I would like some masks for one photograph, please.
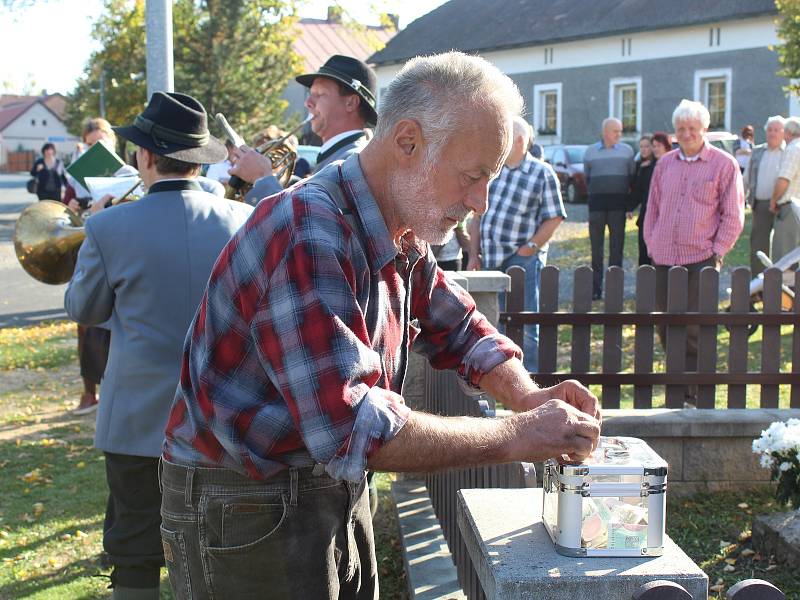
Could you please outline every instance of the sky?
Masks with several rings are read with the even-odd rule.
[[[102,11],[103,0],[37,0],[29,7],[13,11],[0,7],[0,56],[4,57],[0,64],[0,93],[40,93],[43,89],[50,93],[60,92],[65,94],[71,91],[77,78],[81,75],[94,46],[90,36],[94,17]],[[400,28],[442,4],[447,0],[382,0],[370,2],[350,0],[340,0],[339,4],[354,18],[366,24],[375,24],[375,18],[371,17],[370,6],[381,12],[390,12],[400,14]],[[307,0],[301,10],[301,17],[323,18],[327,16],[328,0]],[[18,57],[14,61],[6,57]]]

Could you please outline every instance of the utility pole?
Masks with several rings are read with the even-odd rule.
[[[173,49],[172,22],[172,0],[146,0],[145,10],[146,14],[146,61],[147,95],[148,100],[156,90],[170,92],[174,90]]]
[[[106,119],[105,91],[105,72],[104,68],[101,68],[101,72],[99,78],[99,117]]]

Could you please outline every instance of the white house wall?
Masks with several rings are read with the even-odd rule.
[[[560,138],[542,142],[580,143],[594,139],[600,121],[611,113],[609,83],[618,78],[640,78],[641,128],[645,131],[668,128],[671,109],[682,97],[695,98],[695,72],[706,70],[733,70],[730,105],[727,123],[732,130],[752,121],[756,127],[772,114],[797,114],[800,104],[789,101],[782,88],[787,82],[775,75],[778,65],[776,55],[767,47],[779,43],[773,19],[768,17],[605,37],[483,53],[484,57],[514,78],[523,93],[529,112],[535,107],[534,86],[562,83],[564,96],[559,98],[564,113],[560,117],[564,127]],[[402,65],[388,65],[377,68],[379,96]]]
[[[75,149],[78,139],[67,132],[65,125],[54,114],[41,104],[36,103],[5,128],[2,133],[3,137],[2,142],[5,152],[14,152],[20,150],[34,150],[38,155],[43,144],[50,141],[56,146],[57,154],[62,157],[71,155]],[[46,125],[42,124],[46,121]]]

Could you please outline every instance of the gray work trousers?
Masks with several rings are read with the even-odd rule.
[[[750,260],[751,272],[753,277],[762,272],[766,268],[756,256],[756,251],[761,251],[770,257],[770,244],[774,224],[775,216],[769,209],[770,203],[770,199],[766,200],[756,200],[753,206],[753,215],[750,239]]]

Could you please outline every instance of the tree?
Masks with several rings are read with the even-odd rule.
[[[296,21],[294,2],[281,0],[175,0],[173,7],[173,34],[175,89],[197,97],[212,116],[217,112],[223,112],[231,123],[245,138],[272,123],[281,124],[286,103],[279,98],[289,78],[299,71],[301,62],[292,50],[293,26]],[[105,9],[93,30],[93,37],[100,43],[101,49],[93,53],[82,76],[70,96],[67,119],[69,130],[77,132],[83,119],[98,115],[101,78],[103,74],[107,119],[115,124],[130,123],[146,104],[144,0],[106,0]]]
[[[777,52],[781,67],[777,74],[790,80],[787,90],[795,94],[800,94],[800,0],[775,0],[781,17],[777,24],[777,30],[778,36],[784,43],[774,48]]]

